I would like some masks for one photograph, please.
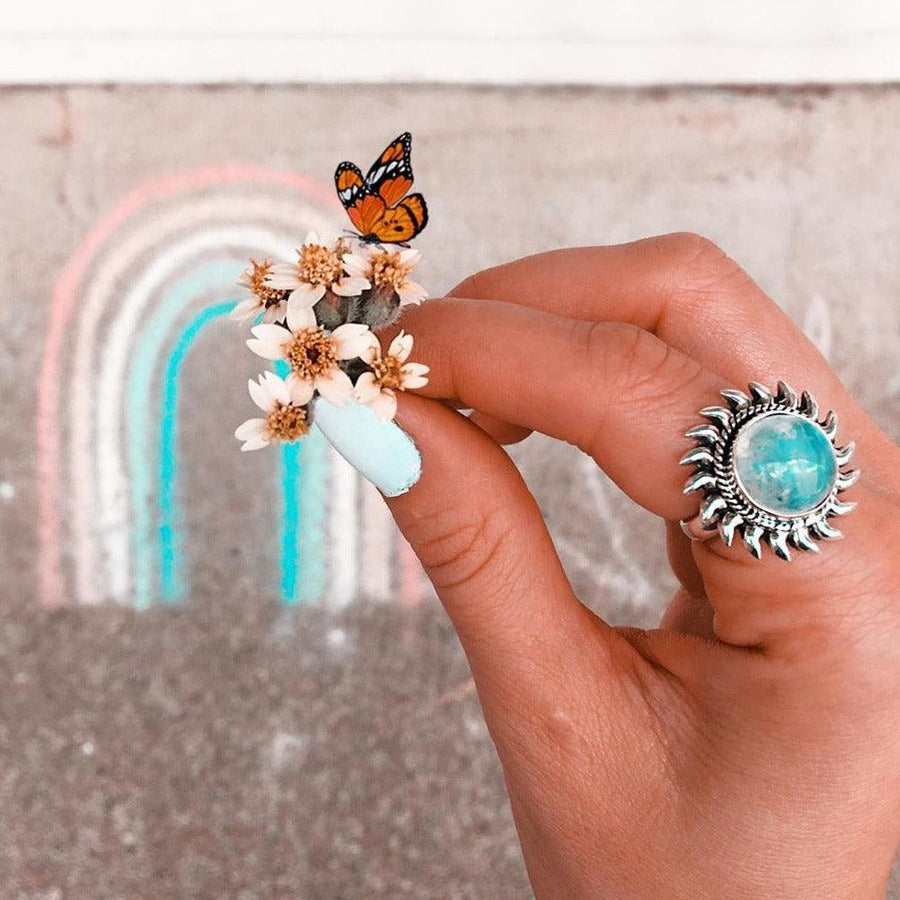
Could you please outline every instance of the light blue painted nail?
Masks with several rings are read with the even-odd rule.
[[[338,407],[319,397],[313,407],[313,421],[321,430],[337,452],[386,496],[393,497],[406,493],[418,480],[421,472],[421,456],[412,439],[395,422],[378,420],[370,407],[350,401],[344,407]]]

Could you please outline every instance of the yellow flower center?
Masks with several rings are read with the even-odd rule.
[[[412,265],[405,265],[400,262],[400,252],[384,252],[378,254],[371,260],[372,280],[376,287],[387,287],[396,291],[402,286],[412,268]]]
[[[306,435],[309,431],[309,426],[305,409],[298,406],[286,405],[276,401],[275,408],[267,415],[266,428],[271,439],[286,442],[292,442]]]
[[[326,334],[321,327],[316,326],[304,329],[294,334],[293,339],[287,343],[285,350],[285,358],[293,370],[304,379],[310,380],[338,366],[337,346],[334,339]]]
[[[402,362],[394,356],[388,355],[377,360],[370,365],[376,380],[381,387],[389,389],[402,389],[403,378],[402,371]]]
[[[249,277],[249,288],[252,294],[267,308],[280,303],[286,299],[290,292],[286,290],[279,290],[271,287],[264,282],[270,272],[273,264],[269,258],[261,262],[251,259],[252,271]]]
[[[341,258],[344,249],[343,242],[339,240],[335,249],[330,249],[324,246],[315,244],[303,245],[299,252],[299,266],[300,276],[303,281],[310,284],[329,286],[343,277],[343,266]]]

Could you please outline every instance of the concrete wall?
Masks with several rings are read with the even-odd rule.
[[[529,0],[458,0],[452,3],[416,3],[386,7],[364,0],[322,3],[263,0],[256,3],[164,0],[149,4],[93,0],[38,0],[6,6],[0,26],[0,83],[114,82],[347,82],[580,83],[587,84],[876,82],[900,79],[900,6],[893,0],[864,0],[852,4],[835,0],[763,0],[750,4],[710,0],[540,3]]]

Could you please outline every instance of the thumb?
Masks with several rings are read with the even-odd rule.
[[[397,523],[421,561],[458,632],[474,668],[489,662],[494,669],[499,658],[515,666],[514,660],[571,651],[571,642],[584,628],[586,619],[596,624],[597,619],[576,600],[536,502],[507,454],[475,425],[443,404],[408,395],[403,396],[397,422],[412,436],[422,456],[421,478],[408,493],[386,500]]]
[[[476,425],[441,402],[402,394],[396,424],[382,422],[371,428],[358,420],[361,412],[374,419],[367,407],[337,410],[325,404],[314,418],[336,449],[380,487],[400,528],[424,566],[457,631],[470,664],[489,728],[505,765],[525,754],[535,763],[546,762],[547,753],[558,753],[557,742],[574,741],[580,722],[595,722],[597,740],[609,740],[633,718],[635,693],[632,685],[638,668],[652,674],[653,669],[630,642],[578,602],[564,572],[538,506],[509,456]],[[396,460],[410,444],[400,427],[412,438],[422,460],[403,467],[412,477],[398,480],[379,477],[372,458]],[[346,417],[354,427],[339,427]]]

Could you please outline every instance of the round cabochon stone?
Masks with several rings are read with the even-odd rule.
[[[754,504],[777,515],[796,516],[813,510],[829,495],[837,475],[837,464],[831,442],[819,426],[803,416],[789,413],[772,413],[750,421],[740,429],[735,440],[733,455],[735,471],[742,489]]]

